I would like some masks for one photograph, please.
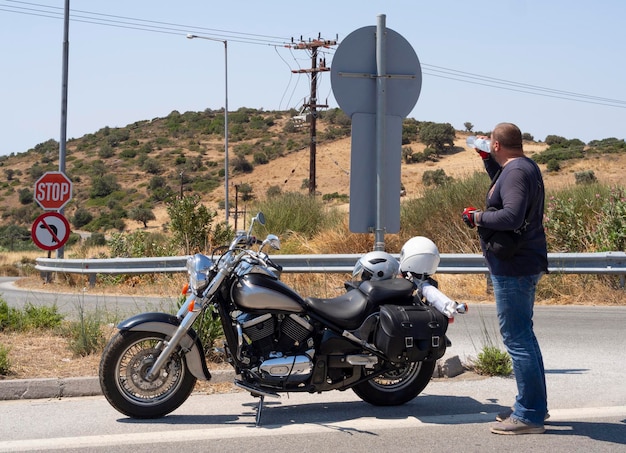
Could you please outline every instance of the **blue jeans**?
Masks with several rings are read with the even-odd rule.
[[[547,412],[547,396],[544,365],[541,351],[533,330],[533,311],[536,287],[542,274],[527,276],[491,276],[495,297],[500,330],[504,344],[512,360],[513,369],[517,385],[518,394],[513,409],[513,417],[530,424],[543,425],[545,416]]]

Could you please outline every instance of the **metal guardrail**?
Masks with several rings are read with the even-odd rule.
[[[37,258],[35,268],[41,272],[55,272],[81,274],[135,274],[184,272],[188,256],[174,257],[125,258],[99,259],[67,259]],[[577,274],[609,274],[626,275],[626,252],[602,252],[598,253],[548,253],[549,269],[550,273]],[[318,255],[272,255],[272,259],[283,267],[283,272],[290,273],[351,273],[356,262],[363,255],[359,254],[322,254]],[[441,254],[441,260],[437,272],[452,274],[487,274],[488,270],[483,256],[479,254]]]

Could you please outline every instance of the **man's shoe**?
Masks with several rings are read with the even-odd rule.
[[[513,417],[509,417],[503,421],[493,424],[490,429],[492,433],[509,435],[528,434],[540,434],[545,432],[545,427],[542,425],[535,425],[527,424]]]
[[[497,414],[495,419],[499,422],[503,422],[504,421],[512,415],[514,410],[513,408],[509,408],[509,410],[501,413]],[[550,416],[549,412],[546,412],[546,414],[543,421],[547,421],[550,417]]]

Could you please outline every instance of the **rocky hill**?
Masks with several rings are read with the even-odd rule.
[[[208,110],[204,112],[171,113],[168,117],[135,122],[123,128],[106,128],[67,142],[66,173],[73,183],[73,198],[64,211],[71,223],[83,223],[72,227],[96,231],[115,229],[133,229],[143,227],[140,222],[131,220],[133,209],[143,208],[153,212],[156,219],[147,221],[149,228],[160,229],[167,221],[165,203],[168,197],[182,193],[199,195],[204,203],[223,217],[224,179],[224,161],[223,112]],[[299,127],[291,119],[295,112],[269,112],[247,109],[229,113],[230,205],[234,208],[235,188],[248,187],[255,198],[264,198],[268,189],[306,192],[309,175],[309,126]],[[1,225],[14,224],[28,227],[42,210],[32,198],[35,181],[47,171],[58,171],[58,143],[52,140],[36,146],[27,152],[0,158]],[[350,121],[338,110],[322,114],[318,122],[316,169],[317,190],[320,195],[335,194],[335,203],[344,204],[349,193],[350,151]],[[418,163],[402,163],[402,183],[407,197],[418,197],[424,188],[422,178],[425,171],[442,169],[447,176],[460,177],[482,170],[482,163],[475,153],[465,148],[466,132],[457,131],[453,148],[437,158]],[[622,183],[626,159],[624,152],[569,161],[557,172],[544,172],[547,188],[574,183],[574,172],[591,169],[602,182],[613,184]],[[546,143],[525,142],[525,151],[530,155],[545,151]],[[413,136],[405,146],[413,152],[423,152],[426,147]],[[92,217],[88,223],[81,216],[87,212]]]

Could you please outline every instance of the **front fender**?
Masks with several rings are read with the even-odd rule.
[[[154,312],[156,313],[142,313],[129,318],[119,323],[117,327],[121,331],[136,331],[157,332],[172,337],[180,324],[180,320],[171,314]],[[191,328],[181,342],[181,346],[185,352],[186,360],[188,369],[196,378],[207,381],[211,379],[211,375],[207,367],[205,358],[202,352],[203,348],[200,340],[194,330]]]

